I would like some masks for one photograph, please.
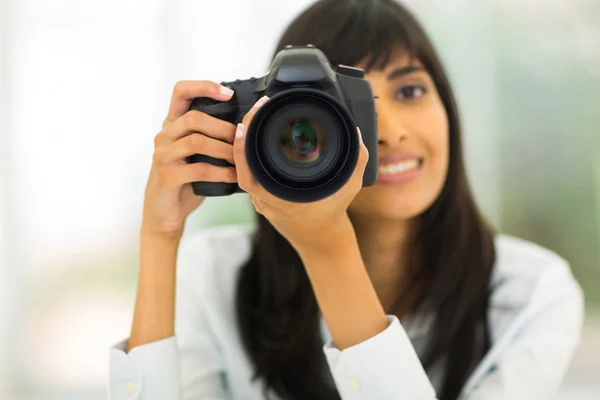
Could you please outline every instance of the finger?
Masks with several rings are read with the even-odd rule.
[[[211,182],[218,182],[233,183],[237,182],[237,176],[235,168],[231,167],[221,167],[202,162],[197,163],[165,166],[158,169],[158,180],[160,185],[166,188],[175,188],[180,187],[187,183],[200,181]]]
[[[237,125],[234,146],[234,157],[238,178],[238,185],[247,192],[252,194],[257,195],[262,191],[264,191],[255,179],[248,167],[245,151],[246,132],[248,127],[257,111],[270,99],[266,96],[262,96],[246,114],[243,118],[241,123]]]
[[[171,123],[188,111],[192,100],[197,97],[208,97],[216,100],[225,101],[229,100],[233,94],[233,90],[223,86],[216,82],[203,80],[196,80],[192,81],[178,81],[174,87],[167,117],[164,122],[163,127],[169,123]]]
[[[251,195],[257,195],[260,190],[257,182],[248,167],[245,151],[246,127],[241,122],[237,125],[235,138],[233,146],[233,152],[239,187]]]
[[[189,156],[196,154],[203,154],[215,158],[225,160],[234,165],[233,152],[233,146],[229,144],[209,137],[199,133],[192,133],[178,140],[171,145],[155,151],[155,155],[154,160],[157,165],[165,165],[182,160]]]
[[[360,143],[360,147],[358,161],[350,181],[356,181],[360,189],[362,185],[364,173],[369,159],[369,153],[367,148],[362,139],[362,134],[359,127],[357,127],[357,132],[359,139]]]
[[[277,201],[275,197],[265,190],[255,179],[248,166],[245,152],[246,128],[244,124],[240,123],[237,127],[233,150],[234,158],[237,174],[238,186],[251,195],[261,198],[261,201],[273,204],[273,203]]]
[[[246,127],[248,127],[257,111],[269,100],[269,97],[265,96],[264,96],[258,100],[251,109],[247,112],[242,121],[242,124]]]
[[[212,138],[220,140],[232,144],[235,136],[235,126],[229,122],[219,119],[197,110],[190,110],[165,128],[162,133],[165,142],[174,142],[183,137],[193,132],[199,132]]]

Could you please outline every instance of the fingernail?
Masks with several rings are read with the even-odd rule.
[[[357,127],[357,131],[359,136],[360,143],[363,144],[362,134],[360,129],[361,128]]]
[[[236,138],[239,138],[243,136],[245,127],[244,126],[242,123],[238,123],[236,131]]]
[[[269,100],[269,98],[268,96],[264,96],[258,100],[256,104],[257,106],[261,106]]]
[[[233,90],[225,86],[221,85],[220,88],[220,93],[227,96],[232,96],[234,92]]]

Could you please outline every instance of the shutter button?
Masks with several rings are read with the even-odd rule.
[[[337,66],[336,71],[337,72],[344,75],[360,78],[364,78],[364,70],[357,68],[341,64]]]

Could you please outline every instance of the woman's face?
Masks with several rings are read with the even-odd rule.
[[[378,117],[378,182],[373,186],[363,187],[349,207],[349,213],[374,218],[405,220],[417,216],[425,211],[435,200],[441,191],[446,178],[449,156],[449,131],[447,114],[431,77],[417,61],[410,64],[407,56],[399,55],[392,60],[384,70],[380,71],[375,68],[364,76],[371,84],[373,89]]]

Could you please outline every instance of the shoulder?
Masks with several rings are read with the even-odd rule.
[[[505,234],[497,234],[494,239],[497,252],[497,266],[496,273],[502,275],[519,275],[533,277],[537,277],[551,269],[552,270],[556,269],[565,270],[569,269],[568,262],[558,254],[551,250],[529,241],[513,236]]]
[[[230,225],[217,227],[206,228],[183,237],[179,247],[177,261],[177,280],[180,287],[201,297],[209,296],[213,298],[228,298],[232,296],[235,286],[238,270],[250,255],[253,235],[256,229],[253,225]]]
[[[569,263],[555,252],[531,242],[508,235],[498,234],[494,239],[497,256],[490,285],[491,293],[488,316],[491,339],[491,347],[463,388],[465,396],[481,384],[480,391],[501,390],[507,395],[512,390],[524,390],[520,383],[525,375],[540,396],[541,390],[552,391],[556,389],[552,384],[560,381],[579,342],[583,323],[583,294],[571,271]],[[541,383],[535,388],[536,381]],[[499,368],[502,372],[494,373]]]
[[[569,263],[563,257],[548,249],[529,241],[505,234],[498,234],[495,238],[495,244],[497,255],[491,281],[490,315],[492,332],[497,337],[501,336],[511,325],[515,328],[515,324],[524,324],[542,313],[547,315],[551,314],[553,309],[564,308],[564,304],[570,304],[570,311],[581,316],[583,312],[583,294],[579,285],[572,274]]]
[[[501,287],[511,282],[514,290],[512,295],[518,297],[527,296],[546,282],[558,278],[562,279],[563,286],[569,286],[575,284],[568,261],[553,251],[529,241],[505,234],[499,234],[495,236],[496,260],[491,282],[493,287]],[[516,290],[517,284],[521,290]]]

